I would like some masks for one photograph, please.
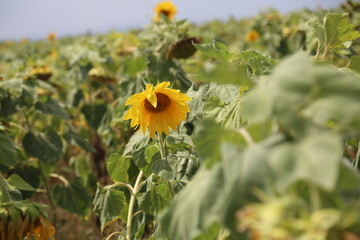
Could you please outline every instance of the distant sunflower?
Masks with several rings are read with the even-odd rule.
[[[48,34],[47,39],[50,41],[54,41],[56,38],[56,34],[53,32],[52,32]]]
[[[131,119],[131,127],[135,127],[139,126],[143,133],[145,133],[147,128],[149,129],[150,137],[154,139],[155,133],[161,134],[163,131],[167,136],[171,127],[175,132],[177,128],[180,125],[181,121],[185,121],[187,113],[190,111],[187,102],[191,100],[191,98],[182,93],[178,90],[167,88],[171,84],[168,82],[164,82],[156,85],[155,87],[151,84],[146,84],[146,90],[132,96],[127,100],[125,105],[133,105],[124,116],[124,120],[128,120]]]
[[[256,41],[259,37],[259,33],[255,30],[252,30],[246,34],[246,40],[248,43],[252,43]]]
[[[177,12],[176,6],[170,1],[163,1],[165,2],[158,3],[154,10],[156,15],[155,16],[155,21],[159,21],[161,16],[162,15],[163,15],[169,19],[173,19]]]

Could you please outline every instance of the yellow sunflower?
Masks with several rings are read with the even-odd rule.
[[[190,111],[187,102],[191,100],[191,98],[182,93],[178,90],[167,88],[171,84],[168,82],[164,82],[156,85],[155,87],[151,84],[147,84],[145,91],[132,96],[127,100],[125,105],[133,105],[124,116],[124,120],[128,120],[131,119],[131,127],[135,127],[139,126],[143,133],[145,133],[147,128],[149,129],[150,137],[154,139],[155,133],[162,134],[163,131],[167,136],[171,127],[175,132],[177,128],[180,125],[181,121],[185,121],[187,113]]]
[[[56,34],[53,32],[52,32],[48,34],[47,39],[50,41],[54,41],[56,38]]]
[[[169,19],[173,19],[177,12],[176,6],[170,1],[163,1],[165,2],[158,3],[154,10],[156,15],[155,16],[155,21],[159,21],[161,16],[162,15],[163,15]]]
[[[259,37],[259,33],[255,30],[251,30],[251,31],[247,33],[246,37],[246,41],[249,43],[252,43],[256,41]]]

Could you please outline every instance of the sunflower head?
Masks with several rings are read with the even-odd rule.
[[[52,32],[48,34],[47,39],[50,41],[54,41],[56,38],[56,34],[53,32]]]
[[[176,6],[170,1],[163,1],[165,2],[158,3],[154,10],[155,12],[155,21],[159,21],[161,17],[161,15],[163,15],[167,18],[169,19],[173,19],[177,12]]]
[[[259,37],[259,33],[255,30],[252,30],[246,34],[246,40],[248,43],[252,43],[256,41]]]
[[[169,82],[164,82],[156,85],[155,87],[151,84],[147,84],[146,88],[143,92],[133,95],[127,100],[125,105],[132,105],[124,117],[124,121],[131,119],[131,127],[139,127],[144,134],[148,128],[151,139],[155,137],[155,133],[169,135],[170,128],[176,131],[177,127],[180,126],[181,121],[185,121],[187,113],[190,111],[187,102],[191,100],[189,97],[177,90],[168,88],[170,84]]]

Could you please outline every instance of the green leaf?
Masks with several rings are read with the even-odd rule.
[[[153,160],[154,157],[156,159],[159,158],[160,156],[159,148],[158,147],[154,145],[149,145],[151,146],[146,147],[145,152],[145,160],[150,164]]]
[[[324,22],[325,30],[325,39],[326,37],[325,46],[328,47],[337,47],[342,45],[346,42],[353,40],[354,40],[360,37],[360,33],[355,30],[355,26],[350,23],[349,18],[349,14],[347,13],[343,13],[345,14],[327,14],[325,18],[325,24]]]
[[[146,69],[147,69],[146,59],[140,57],[138,58],[131,58],[128,60],[124,62],[124,73],[127,74],[131,76],[136,76],[137,73]]]
[[[15,187],[7,182],[2,176],[1,174],[0,177],[0,203],[9,202],[19,201],[22,200],[22,196],[20,191]]]
[[[360,73],[360,55],[355,55],[351,57],[349,62],[346,67],[346,68],[356,71],[358,73]]]
[[[23,145],[27,154],[33,157],[35,157],[42,161],[50,164],[55,165],[58,160],[62,154],[62,142],[60,137],[54,132],[51,130],[45,133],[40,133],[39,135],[35,135],[31,132],[28,132],[25,136],[23,140]]]
[[[129,169],[130,163],[130,159],[117,153],[112,153],[109,157],[107,161],[107,170],[111,178],[114,182],[128,182],[128,175],[127,170]]]
[[[106,188],[102,188],[98,185],[95,197],[93,202],[94,206],[93,212],[100,218],[101,226],[101,231],[103,231],[105,227],[109,223],[118,218],[120,218],[121,213],[125,210],[126,206],[126,198],[123,192],[115,189]]]
[[[195,136],[194,142],[197,147],[199,154],[204,160],[206,167],[210,168],[221,160],[220,153],[220,147],[222,142],[228,141],[230,142],[239,140],[240,136],[239,138],[234,132],[227,130],[223,128],[218,124],[211,120],[204,120],[197,126],[197,130]]]
[[[139,204],[140,208],[144,210],[147,214],[154,215],[154,216],[158,214],[164,207],[168,206],[172,198],[171,191],[166,183],[162,183],[154,187],[154,184],[152,184],[151,189],[142,194],[138,199]]]
[[[243,98],[242,97],[238,97],[235,101],[231,102],[226,113],[221,122],[222,122],[224,127],[230,129],[236,129],[242,127],[244,124],[244,122],[241,110],[241,104],[243,100]]]
[[[233,54],[229,52],[227,46],[221,43],[214,40],[213,39],[210,43],[204,44],[193,44],[195,48],[204,54],[211,57],[228,62],[232,60],[234,56]]]
[[[270,157],[269,162],[270,166],[274,172],[275,179],[277,187],[283,191],[287,191],[285,190],[294,183],[300,180],[306,180],[328,191],[332,191],[336,185],[339,173],[339,166],[342,154],[342,147],[341,140],[337,135],[329,133],[321,133],[323,134],[309,135],[300,142],[295,144],[291,143],[283,144],[274,149]]]
[[[202,233],[207,230],[210,225],[219,220],[219,213],[216,207],[216,201],[221,194],[224,185],[222,172],[219,166],[219,164],[210,170],[202,169],[195,175],[193,179],[182,191],[178,193],[176,198],[172,202],[169,207],[162,211],[158,219],[161,229],[164,235],[173,240],[194,239]]]
[[[123,155],[125,156],[131,154],[131,152],[142,147],[146,147],[148,144],[150,140],[150,139],[149,135],[144,135],[139,131],[132,135],[125,147]]]
[[[262,54],[253,50],[248,50],[244,51],[240,51],[236,57],[236,60],[240,62],[240,64],[244,66],[247,65],[255,76],[258,76],[266,74],[270,72],[277,62],[269,57]],[[247,84],[251,85],[251,81]]]
[[[160,158],[160,159],[155,160],[151,165],[152,172],[157,175],[166,180],[168,180],[172,178],[172,169],[167,159],[164,159],[164,160]]]
[[[69,129],[69,131],[65,132],[63,135],[63,136],[66,140],[67,141],[71,143],[73,141],[79,146],[85,150],[89,152],[93,152],[95,151],[94,147],[90,144],[88,140],[84,138],[73,130]]]
[[[204,106],[208,96],[209,84],[204,84],[200,86],[198,90],[195,90],[193,86],[187,91],[186,95],[192,98],[192,100],[188,103],[190,110],[188,114],[187,119],[189,122],[191,121],[197,116],[201,117],[202,115]]]
[[[204,69],[205,71],[199,74],[194,76],[192,80],[194,81],[207,82],[216,82],[221,84],[225,84],[248,85],[253,85],[248,76],[248,75],[246,66],[242,65],[238,63],[229,63],[221,62],[223,63],[211,64],[205,65]]]
[[[91,197],[86,188],[78,181],[80,180],[76,180],[65,186],[57,185],[53,187],[51,192],[54,199],[57,205],[66,210],[72,213],[77,214],[81,216],[87,216],[91,205]]]
[[[84,115],[88,123],[92,128],[97,129],[99,128],[102,122],[104,117],[106,114],[108,110],[107,106],[104,104],[90,104],[83,106],[81,109],[81,111]]]
[[[12,139],[4,134],[5,133],[0,132],[0,164],[2,164],[8,166],[13,166],[17,163],[16,154],[16,147]]]
[[[29,191],[36,191],[36,189],[35,189],[30,185],[23,179],[18,175],[16,174],[12,174],[7,180],[8,183],[20,190]]]
[[[23,80],[22,78],[13,78],[5,81],[1,81],[0,84],[0,88],[2,88],[12,93],[15,97],[19,97],[20,96],[22,92]]]
[[[69,115],[68,114],[64,109],[65,108],[61,107],[59,103],[55,100],[49,97],[45,103],[41,102],[40,101],[35,104],[35,108],[45,114],[49,114],[57,117],[60,118],[68,120],[69,119]]]

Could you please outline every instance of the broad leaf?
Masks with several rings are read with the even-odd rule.
[[[126,198],[123,192],[115,189],[102,188],[98,185],[95,197],[93,202],[94,206],[93,212],[100,218],[101,226],[101,230],[103,231],[106,225],[119,217],[126,207]]]
[[[13,166],[17,163],[16,156],[16,147],[14,143],[11,138],[5,135],[4,133],[0,132],[0,164],[2,164],[8,166]]]
[[[327,14],[325,18],[325,25],[324,23],[325,31],[325,36],[326,40],[325,45],[327,47],[337,47],[342,45],[346,42],[356,39],[360,37],[360,33],[359,32],[355,30],[355,26],[350,23],[348,13],[343,13],[345,14]]]
[[[210,43],[204,44],[193,44],[197,50],[198,50],[204,54],[211,57],[224,61],[228,62],[232,60],[234,57],[234,55],[228,51],[227,46],[221,43],[214,40],[213,39]]]
[[[69,119],[69,115],[68,114],[64,109],[65,108],[61,107],[59,103],[55,100],[49,97],[45,103],[41,102],[40,101],[35,104],[35,108],[45,114],[49,114],[57,117],[60,118],[68,120]]]
[[[60,137],[56,133],[52,131],[48,131],[48,132],[35,135],[31,132],[28,132],[25,136],[23,140],[23,145],[27,154],[33,157],[35,157],[44,162],[54,165],[58,160],[61,156],[62,152],[62,142]]]
[[[91,205],[91,197],[90,195],[84,186],[79,183],[78,179],[65,186],[55,185],[52,189],[52,195],[57,205],[63,208],[72,213],[77,214],[81,216],[87,216]]]
[[[23,179],[18,175],[16,174],[12,174],[7,180],[8,183],[20,190],[29,191],[36,191],[36,189],[35,189]]]
[[[109,157],[107,161],[107,170],[111,178],[114,182],[128,182],[128,175],[127,171],[130,165],[130,159],[117,153],[112,153]]]
[[[291,143],[282,144],[274,149],[269,160],[269,163],[274,173],[276,184],[278,188],[284,191],[295,182],[301,180],[306,180],[328,191],[333,190],[336,185],[339,173],[339,168],[342,152],[342,148],[341,139],[336,135],[328,133],[322,133],[324,134],[309,135],[300,142],[295,144]]]

